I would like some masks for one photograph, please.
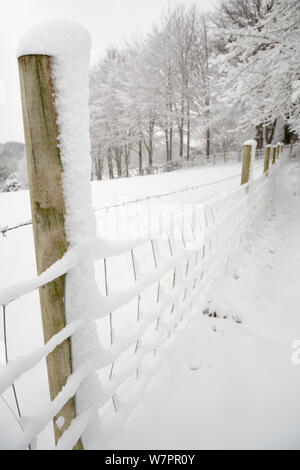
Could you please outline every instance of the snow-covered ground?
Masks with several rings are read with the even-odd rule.
[[[109,445],[113,449],[300,449],[300,404],[299,400],[300,380],[300,312],[299,293],[300,271],[300,163],[290,163],[282,167],[276,198],[264,223],[250,234],[230,265],[226,273],[221,276],[211,292],[209,308],[212,317],[201,315],[186,328],[143,399],[118,435]]]
[[[210,183],[227,178],[234,177],[227,181],[212,186],[201,188],[196,192],[181,193],[177,198],[188,198],[192,195],[200,200],[231,188],[235,188],[239,186],[241,164],[225,165],[219,164],[212,167],[205,167],[180,170],[172,173],[117,180],[92,183],[93,202],[94,208],[142,198],[146,195],[160,194],[186,187]],[[8,305],[6,313],[7,321],[8,351],[9,361],[35,350],[43,344],[43,336],[39,305],[38,291],[35,291]],[[36,275],[35,255],[32,228],[30,225],[6,233],[5,237],[0,237],[0,284],[5,285],[23,279],[29,279]],[[34,369],[27,373],[17,381],[16,387],[22,415],[28,416],[39,414],[49,400],[45,361],[41,361]],[[27,190],[10,193],[0,193],[0,227],[14,226],[31,219],[29,194]],[[0,399],[0,409],[1,423],[5,423],[5,434],[1,424],[0,441],[0,448],[9,448],[14,446],[14,435],[20,434],[20,427],[4,401]],[[38,439],[38,446],[42,448],[53,447],[53,438],[50,424],[45,431],[41,433]],[[0,320],[0,364],[5,362],[2,314]],[[16,408],[12,391],[8,390],[3,397],[16,413]],[[257,175],[261,172],[261,162],[257,162]],[[95,214],[101,216],[102,212],[100,211]],[[100,338],[105,342],[107,338]]]
[[[254,438],[259,436],[255,426],[265,429],[271,412],[274,416],[282,410],[284,417],[279,417],[282,424],[286,418],[286,442],[293,446],[292,433],[293,417],[297,416],[296,390],[299,385],[300,369],[291,363],[291,343],[300,336],[300,325],[295,312],[296,283],[299,278],[299,261],[294,254],[298,240],[295,232],[300,230],[299,209],[300,203],[296,187],[299,175],[295,164],[290,164],[284,169],[283,186],[279,190],[271,217],[260,231],[252,234],[248,245],[239,251],[230,271],[215,287],[212,297],[214,304],[210,306],[221,316],[229,315],[227,320],[201,316],[187,329],[143,400],[121,432],[110,446],[117,448],[190,448],[251,446]],[[92,184],[94,208],[192,186],[209,184],[216,180],[231,178],[218,184],[176,194],[177,201],[204,200],[212,196],[239,187],[240,164],[178,170],[172,173],[96,183]],[[10,359],[33,351],[43,343],[38,294],[34,292],[9,305],[7,311],[7,323]],[[10,232],[0,240],[0,255],[1,259],[0,280],[2,284],[33,276],[36,272],[31,226]],[[22,414],[27,415],[38,414],[45,406],[49,398],[44,360],[16,383]],[[29,198],[27,192],[0,194],[0,226],[13,225],[30,218]],[[13,435],[20,431],[5,404],[0,402],[1,422],[12,432],[1,433],[0,448],[13,447]],[[50,448],[53,444],[51,425],[38,437],[38,448]],[[283,267],[287,262],[288,253],[292,258],[291,279],[283,275]],[[281,386],[283,402],[279,408],[276,376]],[[255,176],[262,173],[261,162],[256,162]],[[3,396],[14,407],[11,391]],[[291,413],[284,412],[284,406],[294,404]],[[285,445],[284,439],[278,441],[270,439],[276,445]],[[283,245],[283,232],[287,240]],[[243,425],[247,432],[240,431]],[[239,437],[238,441],[233,440],[235,435]],[[294,330],[288,328],[292,322]]]

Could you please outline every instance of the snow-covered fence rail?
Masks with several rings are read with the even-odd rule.
[[[53,418],[57,449],[88,448],[98,448],[104,445],[117,431],[135,407],[158,368],[158,363],[166,346],[190,317],[201,313],[205,308],[209,289],[219,272],[223,270],[232,252],[248,229],[264,212],[274,189],[278,164],[273,164],[261,178],[251,179],[251,165],[249,171],[250,179],[242,186],[199,204],[195,199],[187,205],[182,203],[179,190],[173,218],[168,219],[173,207],[168,204],[164,213],[154,212],[156,219],[151,219],[148,203],[143,206],[141,218],[129,214],[128,219],[136,230],[138,224],[141,232],[120,229],[119,225],[110,227],[106,237],[97,235],[95,214],[92,208],[89,179],[90,175],[88,124],[88,60],[89,39],[79,26],[59,24],[37,28],[24,37],[19,56],[27,63],[37,60],[43,65],[39,69],[36,99],[25,97],[24,118],[31,131],[26,134],[28,165],[32,165],[32,152],[36,166],[43,139],[51,140],[52,150],[59,158],[63,172],[62,190],[65,213],[63,226],[67,246],[63,255],[33,279],[0,288],[0,304],[3,310],[4,324],[9,311],[9,303],[25,294],[39,288],[41,295],[53,282],[63,278],[65,288],[57,290],[47,315],[56,315],[56,302],[62,302],[63,326],[60,322],[56,332],[46,339],[46,344],[34,352],[10,362],[6,353],[7,365],[0,369],[0,395],[40,361],[56,352],[55,370],[59,379],[60,387],[40,414],[22,421],[22,436],[15,444],[15,448],[26,448]],[[50,117],[57,116],[57,131],[39,134],[48,117],[43,103],[38,130],[29,121],[40,98],[43,74],[49,71],[50,66],[53,91],[47,93],[54,110]],[[43,181],[35,181],[41,191],[52,186],[52,192],[57,196],[58,186],[53,184],[53,173],[44,170],[47,162],[43,162]],[[49,198],[42,203],[36,199],[35,185],[31,184],[31,200],[43,209],[54,203]],[[46,252],[62,243],[55,224],[52,247],[46,246]],[[33,224],[43,223],[43,217],[33,211]],[[60,348],[67,340],[71,343],[68,354]],[[72,402],[73,416],[65,412],[66,406]],[[37,168],[29,168],[29,173],[34,179]],[[53,231],[51,222],[42,229]],[[158,219],[157,214],[162,215],[162,223],[155,225]],[[23,95],[28,90],[24,80]],[[141,207],[145,201],[138,201],[137,208]],[[39,158],[46,158],[47,150]],[[143,229],[148,220],[148,231]]]

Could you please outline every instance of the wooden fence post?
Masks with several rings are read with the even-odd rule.
[[[51,57],[44,55],[25,55],[18,58],[21,91],[28,174],[37,269],[39,275],[56,261],[62,258],[68,247],[65,234],[64,223],[65,208],[62,181],[62,168],[58,143],[58,131],[54,99],[54,92],[51,73]],[[66,325],[64,300],[65,290],[65,275],[39,289],[45,343]],[[71,350],[71,342],[68,338],[46,358],[51,400],[55,398],[65,384],[72,371]],[[75,398],[73,397],[66,403],[57,416],[53,419],[55,438],[56,442],[68,427],[75,416]],[[64,417],[63,426],[59,427],[56,422],[57,417]],[[74,449],[78,450],[82,449],[82,445],[79,440]]]
[[[276,158],[279,159],[280,155],[281,144],[279,142],[277,145],[277,149]]]
[[[275,144],[273,147],[273,153],[272,164],[275,164],[276,160],[277,147]]]
[[[242,172],[241,181],[241,185],[243,185],[249,182],[250,173],[251,155],[252,148],[251,145],[244,145],[243,154]]]
[[[268,144],[266,147],[265,154],[264,169],[264,173],[267,173],[269,169],[270,156],[270,152],[271,148]]]

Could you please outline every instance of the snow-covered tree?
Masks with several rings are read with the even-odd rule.
[[[13,192],[17,191],[21,189],[21,185],[16,176],[17,175],[11,175],[6,181],[6,182],[3,188],[3,192]]]
[[[23,155],[18,164],[17,169],[15,173],[15,175],[20,185],[21,189],[28,189],[28,178],[27,165],[25,153],[23,153]]]
[[[122,49],[110,48],[91,73],[90,113],[93,165],[93,176],[100,180],[107,173],[109,177],[129,175],[131,167],[138,168],[140,173],[163,161],[171,168],[173,160],[191,159],[191,148],[196,142],[200,149],[200,153],[209,156],[213,153],[238,148],[247,137],[256,135],[259,148],[265,143],[271,143],[283,122],[286,143],[294,132],[299,132],[299,98],[300,94],[299,45],[299,0],[219,0],[212,13],[204,14],[195,6],[169,8],[147,36],[127,43]]]
[[[249,21],[241,22],[239,27],[230,28],[226,27],[225,33],[228,41],[228,52],[222,55],[223,65],[226,72],[226,76],[221,83],[222,95],[225,103],[230,103],[236,112],[240,114],[239,121],[240,129],[250,125],[256,127],[258,143],[262,146],[263,141],[271,143],[278,120],[282,120],[285,124],[287,135],[289,127],[291,131],[299,132],[300,108],[299,92],[297,94],[297,86],[300,75],[299,42],[300,32],[300,3],[296,0],[253,1],[257,8],[249,17]],[[246,3],[236,0],[223,2],[224,6],[234,3],[234,5]]]

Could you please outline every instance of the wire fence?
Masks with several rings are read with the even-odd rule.
[[[87,252],[95,265],[97,288],[88,291],[88,297],[83,299],[89,305],[91,318],[97,319],[98,346],[88,345],[88,356],[73,372],[62,391],[45,408],[43,412],[26,420],[19,440],[15,444],[18,449],[26,449],[66,403],[82,388],[91,398],[87,407],[79,413],[58,442],[56,449],[72,449],[78,440],[82,437],[86,448],[98,448],[106,444],[118,431],[136,406],[158,369],[159,362],[167,350],[167,346],[191,317],[204,311],[211,286],[219,273],[223,271],[229,258],[251,226],[262,219],[275,191],[279,162],[269,168],[268,173],[254,179],[246,185],[210,197],[199,205],[190,203],[188,214],[184,213],[186,207],[181,204],[179,213],[166,230],[164,225],[157,228],[156,237],[119,237],[117,233],[106,241],[102,238],[90,240],[71,250],[41,275],[33,279],[15,283],[0,289],[0,302],[2,306],[6,359],[6,367],[0,369],[0,396],[8,387],[13,387],[20,422],[21,413],[15,388],[16,380],[31,369],[68,338],[78,335],[84,336],[86,317],[74,320],[38,350],[10,362],[8,356],[6,324],[7,307],[11,302],[65,274],[70,275],[74,267],[80,266]],[[170,193],[155,195],[135,201],[130,201],[125,205],[138,204],[156,198],[160,199],[231,180],[241,175],[235,175],[209,184],[185,188]],[[118,205],[93,209],[101,212]],[[18,227],[5,228],[5,233]],[[84,297],[87,293],[83,290],[80,295]]]
[[[201,189],[209,188],[227,182],[234,180],[238,180],[240,177],[240,173],[224,178],[218,179],[214,181],[197,185],[184,187],[177,190],[170,191],[165,193],[160,193],[148,195],[143,197],[139,197],[133,200],[122,202],[113,203],[105,205],[93,207],[94,212],[106,211],[110,209],[114,209],[123,207],[126,205],[130,205],[148,201],[155,200],[177,195],[181,193],[189,192]],[[8,233],[24,227],[32,226],[32,220],[28,220],[12,226],[0,226],[0,233],[4,237],[6,237]],[[256,172],[262,168],[263,168],[263,164],[255,163],[254,170]],[[260,156],[255,159],[260,160],[264,157]],[[259,155],[263,153],[262,151],[257,151]]]

